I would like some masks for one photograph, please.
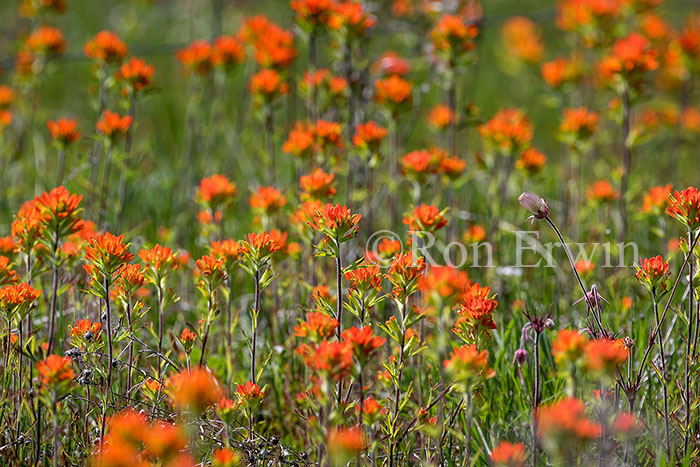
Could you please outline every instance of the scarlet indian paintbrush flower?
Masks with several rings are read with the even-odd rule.
[[[278,72],[272,69],[264,69],[252,76],[249,84],[249,88],[252,94],[258,103],[268,105],[278,97],[289,93],[289,86]]]
[[[343,0],[345,1],[336,2],[328,22],[330,28],[343,34],[346,41],[358,37],[363,36],[366,30],[376,25],[376,19],[368,13],[362,3],[351,0]]]
[[[291,130],[290,130],[287,141],[283,144],[282,148],[285,153],[292,154],[297,157],[303,159],[309,159],[314,155],[316,148],[316,143],[315,126],[307,122],[296,122]]]
[[[558,57],[551,61],[544,63],[541,68],[541,74],[545,82],[554,89],[558,89],[565,85],[577,82],[583,75],[583,61],[582,57],[576,55],[569,58],[563,57]]]
[[[664,261],[660,255],[655,257],[641,259],[641,266],[635,266],[637,270],[636,277],[650,292],[653,291],[660,294],[664,293],[667,288],[667,280],[671,274],[668,263],[668,261]]]
[[[317,168],[308,174],[300,177],[300,185],[304,191],[301,196],[302,200],[313,199],[325,200],[332,197],[336,194],[336,190],[333,186],[335,176],[332,174],[327,174],[321,168]]]
[[[373,121],[368,121],[368,122],[356,125],[355,132],[353,139],[353,143],[356,147],[364,149],[371,154],[375,154],[379,151],[379,147],[382,141],[388,135],[388,130],[378,125]]]
[[[507,441],[503,441],[491,451],[491,459],[496,467],[522,467],[526,465],[527,461],[527,455],[525,451],[525,447],[523,443],[516,443],[514,444]]]
[[[427,117],[428,123],[436,129],[443,130],[453,123],[456,123],[458,119],[456,113],[451,110],[450,107],[444,104],[439,104],[431,109]]]
[[[224,175],[220,174],[216,174],[209,177],[203,178],[200,183],[197,193],[198,200],[214,213],[222,206],[229,204],[235,197],[237,193],[237,187]]]
[[[63,357],[56,355],[49,355],[45,360],[41,361],[37,364],[37,369],[39,373],[39,377],[44,387],[48,387],[54,389],[63,384],[72,380],[75,376],[71,366],[71,359],[68,357]]]
[[[445,15],[440,18],[435,26],[431,31],[431,38],[437,52],[444,55],[450,60],[454,60],[463,54],[474,49],[475,45],[474,40],[479,34],[478,27],[474,24],[468,24],[463,16],[451,15]]]
[[[217,379],[209,370],[199,367],[195,367],[188,371],[176,373],[169,377],[166,383],[167,391],[174,406],[180,410],[190,410],[196,413],[200,414],[220,400],[223,395],[223,392]]]
[[[246,55],[244,46],[235,36],[221,36],[214,39],[213,50],[213,60],[216,65],[231,66],[240,64],[245,61]]]
[[[628,37],[618,39],[615,43],[611,53],[602,59],[598,66],[598,72],[603,79],[609,81],[620,80],[624,81],[633,88],[638,88],[644,76],[644,73],[655,70],[659,65],[656,57],[656,53],[644,37],[636,33],[632,33]]]
[[[529,148],[521,154],[519,159],[515,163],[516,168],[523,171],[529,175],[533,176],[539,173],[543,170],[546,160],[546,156],[536,149],[534,148]]]
[[[419,206],[415,206],[412,212],[404,216],[403,223],[409,226],[409,232],[434,232],[446,226],[448,222],[445,215],[448,208],[441,211],[435,206],[423,204]]]
[[[609,203],[615,200],[620,196],[620,192],[614,189],[613,185],[608,180],[600,180],[593,183],[587,190],[587,198],[592,201],[600,204]]]
[[[124,42],[114,33],[106,30],[100,32],[92,39],[85,43],[83,50],[86,56],[91,59],[95,60],[99,63],[119,63],[125,58],[128,53],[128,48]]]
[[[70,327],[70,333],[71,337],[80,341],[100,341],[102,324],[99,322],[93,322],[88,318],[84,319],[77,319],[75,325]]]
[[[448,373],[452,376],[453,380],[461,386],[462,390],[466,392],[470,390],[469,388],[481,380],[488,379],[495,376],[495,371],[488,367],[488,352],[485,350],[479,351],[475,344],[461,346],[453,350],[449,359],[445,360],[443,364]]]
[[[363,430],[359,427],[352,427],[350,428],[335,428],[327,434],[327,441],[328,451],[332,465],[336,467],[342,466],[354,459],[366,448],[367,444]]]
[[[26,282],[11,284],[0,288],[0,305],[7,319],[12,320],[16,314],[23,319],[32,303],[41,295],[41,291],[34,289]]]
[[[568,108],[563,110],[563,120],[559,128],[562,139],[569,145],[574,145],[575,143],[585,141],[591,137],[596,131],[599,118],[598,114],[589,110],[583,106],[578,108]]]
[[[602,430],[601,425],[592,421],[585,413],[585,405],[581,400],[574,398],[566,398],[560,401],[538,408],[537,415],[538,435],[547,451],[558,458],[563,459],[572,459],[576,456],[586,443],[599,437]]]
[[[207,75],[214,65],[214,51],[210,43],[200,40],[196,40],[183,49],[176,51],[176,57],[188,72],[197,74],[201,76]]]
[[[690,230],[694,231],[700,228],[700,191],[696,188],[691,186],[683,190],[675,192],[669,196],[670,203],[665,212],[679,221],[683,224]]]
[[[473,343],[490,338],[490,331],[497,328],[493,318],[493,313],[498,304],[489,287],[476,283],[467,286],[457,306],[457,312],[459,317],[454,327],[454,332],[463,340],[468,343]]]
[[[470,282],[469,276],[466,272],[450,266],[432,266],[427,269],[426,273],[419,281],[419,290],[425,294],[427,299],[431,300],[435,293],[442,300],[453,301],[469,286]]]
[[[311,346],[304,344],[295,351],[304,359],[305,363],[309,368],[323,376],[334,381],[340,381],[349,375],[352,367],[353,359],[353,353],[352,348],[342,341],[333,341],[323,340],[319,344]]]
[[[487,150],[500,153],[509,156],[520,152],[528,147],[533,137],[533,126],[523,111],[519,109],[505,109],[500,111],[493,117],[485,123],[477,127]]]
[[[241,454],[235,451],[230,448],[222,448],[214,451],[212,462],[212,467],[236,467],[240,465],[241,459]]]
[[[249,203],[252,208],[259,210],[266,215],[271,215],[277,212],[286,205],[287,201],[286,197],[276,188],[272,186],[264,186],[258,188],[255,193],[251,197]]]
[[[86,246],[86,253],[85,257],[87,261],[98,269],[107,279],[111,280],[114,273],[122,264],[131,260],[134,255],[128,251],[130,244],[123,243],[124,235],[116,236],[107,231],[106,233],[98,235]]]
[[[309,224],[313,229],[341,243],[352,238],[357,234],[358,224],[362,216],[359,214],[352,214],[351,210],[346,206],[338,204],[335,205],[328,203],[320,210],[315,213],[314,222]]]
[[[386,106],[391,109],[395,110],[400,105],[410,100],[413,88],[413,84],[397,75],[392,75],[387,78],[379,80],[375,82],[375,100],[381,104]]]
[[[47,121],[47,126],[53,139],[59,147],[64,148],[68,146],[79,139],[81,134],[77,127],[77,120],[61,118],[55,121]]]
[[[588,368],[596,372],[611,376],[615,370],[626,361],[629,356],[629,352],[621,340],[603,339],[597,339],[589,342],[584,350],[585,363]]]
[[[27,39],[27,45],[30,51],[39,54],[56,54],[64,52],[66,49],[66,44],[63,33],[59,29],[49,26],[41,26],[32,32]]]
[[[133,120],[131,116],[123,116],[105,109],[101,119],[97,122],[97,130],[111,142],[113,142],[125,136],[131,125]]]
[[[184,349],[186,353],[190,353],[195,343],[196,338],[197,334],[193,332],[188,328],[184,328],[181,334],[178,338]]]
[[[561,329],[558,333],[552,344],[552,354],[557,365],[561,365],[568,364],[573,365],[581,358],[588,343],[588,338],[576,330],[566,329]]]
[[[363,365],[367,362],[368,357],[385,343],[386,339],[379,336],[375,336],[371,326],[365,326],[361,328],[354,327],[347,329],[342,332],[342,339],[352,350],[354,357]]]
[[[135,93],[144,89],[151,84],[152,77],[154,70],[154,66],[146,64],[145,60],[134,57],[131,57],[128,61],[123,64],[115,76],[117,80],[125,82],[127,86],[126,91]]]
[[[328,25],[328,21],[335,5],[334,0],[291,0],[290,5],[296,13],[298,22],[308,31],[317,32]]]
[[[305,338],[312,342],[317,343],[336,334],[336,330],[338,327],[338,321],[334,318],[322,312],[316,312],[312,311],[307,314],[307,321],[301,321],[298,325],[294,326],[294,336]]]
[[[544,44],[542,43],[540,30],[532,20],[524,16],[515,16],[506,21],[501,28],[500,32],[507,51],[511,56],[530,64],[535,64],[539,62],[542,57],[544,50]]]

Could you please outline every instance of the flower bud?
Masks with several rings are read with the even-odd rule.
[[[532,214],[531,219],[544,219],[548,217],[549,209],[545,200],[536,194],[528,192],[524,192],[517,198],[522,207],[529,211]]]

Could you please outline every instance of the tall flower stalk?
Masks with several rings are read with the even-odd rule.
[[[90,292],[104,301],[107,326],[108,357],[107,374],[103,391],[103,401],[102,420],[100,430],[101,443],[104,437],[107,415],[107,407],[111,390],[113,366],[114,364],[110,286],[113,284],[115,275],[119,272],[122,265],[130,261],[134,255],[128,251],[130,244],[123,243],[123,235],[116,236],[108,232],[94,238],[86,248],[86,253],[85,257],[91,277]]]
[[[254,302],[253,307],[250,311],[251,324],[250,347],[250,368],[251,382],[257,383],[256,368],[257,330],[259,317],[261,309],[261,294],[264,289],[272,283],[276,276],[271,268],[271,258],[272,254],[280,250],[281,247],[267,232],[261,233],[249,233],[243,243],[243,255],[241,263],[241,267],[254,279]]]

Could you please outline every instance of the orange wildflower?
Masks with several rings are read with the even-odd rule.
[[[37,368],[42,385],[46,387],[54,387],[66,381],[72,380],[75,376],[75,375],[71,366],[71,359],[68,357],[63,357],[56,355],[49,355],[46,359],[37,363]]]
[[[11,105],[14,100],[15,94],[12,88],[8,86],[4,85],[0,85],[0,110],[5,110]]]
[[[567,143],[572,144],[577,141],[582,141],[587,139],[594,134],[597,128],[599,117],[597,113],[590,111],[583,106],[578,108],[568,108],[563,110],[563,120],[558,129]]]
[[[523,443],[516,443],[514,444],[507,441],[502,441],[499,445],[494,448],[491,453],[491,459],[495,466],[500,467],[522,467],[526,465],[528,457]]]
[[[111,276],[122,264],[131,260],[134,255],[128,251],[129,244],[123,244],[124,235],[116,236],[108,232],[97,235],[85,248],[85,256],[86,260],[99,269],[104,275]]]
[[[258,188],[256,192],[251,197],[249,201],[250,206],[254,209],[262,210],[267,215],[273,214],[279,211],[286,205],[287,201],[286,197],[277,189],[271,186],[265,187],[264,186]]]
[[[128,48],[124,42],[115,33],[104,30],[97,34],[94,38],[85,43],[83,50],[86,56],[91,59],[104,63],[118,63],[122,61],[128,53]]]
[[[584,354],[586,366],[592,370],[611,374],[628,359],[629,353],[627,349],[624,345],[621,340],[601,339],[597,339],[589,342],[584,349]]]
[[[134,57],[131,57],[127,62],[123,63],[120,69],[116,74],[116,78],[122,81],[126,81],[134,92],[137,92],[147,87],[151,84],[153,73],[155,69],[153,65],[148,65],[145,60]]]
[[[214,65],[215,57],[214,51],[211,44],[202,40],[197,40],[192,42],[189,46],[176,52],[176,57],[189,72],[193,72],[202,76],[207,75]]]
[[[36,53],[55,54],[64,52],[66,49],[66,43],[63,34],[59,29],[49,26],[41,26],[32,32],[27,39],[27,45],[30,51]]]
[[[189,409],[199,414],[216,403],[222,398],[223,392],[215,376],[209,370],[202,368],[196,367],[188,371],[176,373],[169,377],[166,383],[166,387],[169,395],[174,406],[179,409]]]
[[[628,82],[634,87],[638,86],[645,72],[652,71],[658,68],[659,64],[656,58],[656,53],[650,46],[648,41],[642,35],[635,33],[631,33],[628,37],[619,39],[614,44],[611,53],[602,59],[598,66],[598,70],[601,76],[605,80],[611,80],[617,76]]]
[[[101,332],[102,324],[99,322],[93,322],[88,318],[84,320],[77,319],[75,325],[70,327],[70,336],[78,338],[88,340],[99,340]],[[91,333],[86,336],[87,332]]]
[[[427,119],[430,125],[438,129],[444,129],[450,125],[457,122],[457,115],[447,105],[443,104],[439,104],[432,109],[428,114]]]
[[[77,127],[77,120],[64,118],[61,118],[56,121],[47,121],[47,126],[52,137],[61,147],[65,147],[78,140],[81,134]]]
[[[197,193],[197,197],[202,201],[214,209],[223,204],[230,202],[237,195],[237,187],[224,175],[216,174],[209,177],[203,178],[200,183]]]
[[[670,202],[669,197],[672,191],[672,184],[666,184],[668,185],[651,187],[643,198],[643,205],[640,212],[649,213],[661,214]]]
[[[353,427],[349,428],[333,428],[327,435],[327,443],[329,456],[333,459],[334,465],[344,465],[354,458],[366,448],[367,444],[364,434],[363,429],[359,427]]]
[[[319,342],[324,339],[335,335],[339,324],[337,320],[332,317],[321,312],[312,312],[307,313],[307,321],[300,322],[299,325],[294,326],[294,336],[306,338],[314,342]]]
[[[546,161],[546,156],[534,148],[529,148],[521,154],[519,159],[515,162],[515,167],[526,172],[530,175],[535,175],[541,172]]]
[[[448,222],[444,215],[444,211],[440,211],[436,206],[423,204],[419,206],[415,206],[411,214],[407,214],[404,216],[403,223],[409,226],[409,232],[426,231],[434,232],[446,226]]]
[[[249,88],[252,94],[257,98],[261,99],[265,102],[270,102],[279,96],[287,94],[289,90],[289,85],[284,81],[279,73],[272,69],[263,69],[252,76],[249,84]]]
[[[668,261],[664,261],[660,255],[650,258],[645,258],[641,260],[641,266],[637,266],[636,278],[651,291],[657,291],[661,292],[665,291],[667,287],[666,280],[671,274],[669,267]]]
[[[673,195],[670,195],[670,202],[666,210],[667,214],[675,218],[692,230],[696,230],[700,225],[700,191],[694,187],[690,186],[685,189],[680,191],[675,191]]]
[[[342,336],[343,341],[351,348],[356,359],[361,362],[365,362],[371,353],[382,346],[386,341],[386,339],[379,336],[375,336],[371,326],[365,326],[360,329],[354,326],[343,331]]]
[[[600,203],[605,203],[615,201],[619,196],[619,191],[615,190],[610,182],[606,180],[600,180],[593,183],[587,190],[587,196],[589,200]]]
[[[355,133],[353,136],[353,144],[357,147],[368,149],[371,153],[376,153],[378,150],[382,140],[387,136],[388,130],[378,125],[373,121],[369,121],[365,123],[358,124],[355,129]]]
[[[538,436],[546,440],[546,447],[556,450],[560,449],[568,451],[573,450],[581,443],[598,438],[601,432],[601,426],[588,418],[585,412],[585,404],[577,398],[566,398],[558,402],[548,405],[542,406],[537,409],[536,415],[538,426]]]
[[[241,64],[245,61],[246,55],[244,46],[236,37],[230,36],[221,36],[214,39],[213,50],[213,63],[216,65],[224,65],[224,66]]]
[[[290,5],[296,13],[298,22],[308,30],[316,31],[320,28],[327,26],[332,12],[335,6],[333,0],[291,0]]]
[[[477,128],[487,149],[498,151],[508,155],[519,152],[527,147],[532,139],[533,135],[533,126],[523,111],[516,109],[505,109],[498,112],[488,121]]]
[[[575,330],[567,329],[561,329],[558,333],[552,344],[551,352],[558,366],[566,362],[574,363],[581,357],[588,342],[588,338]]]
[[[488,368],[488,351],[485,350],[479,351],[474,343],[470,345],[464,345],[453,350],[449,358],[443,362],[445,369],[454,377],[456,381],[467,386],[471,384],[476,379],[487,379],[495,376],[495,370]]]
[[[343,32],[346,36],[357,37],[364,35],[366,30],[376,25],[376,19],[367,13],[363,4],[352,0],[344,0],[336,3],[328,22],[329,27],[334,30]]]
[[[300,158],[310,158],[313,154],[315,150],[315,126],[306,122],[296,122],[291,130],[290,130],[287,141],[283,144],[282,148],[285,153],[292,154]]]
[[[437,293],[443,299],[456,299],[457,295],[468,286],[470,282],[468,274],[464,271],[448,266],[432,266],[426,270],[426,274],[419,280],[419,289],[425,294]]]
[[[131,116],[126,116],[122,117],[118,114],[105,109],[101,119],[97,122],[97,130],[102,134],[112,141],[124,136],[125,136],[131,125],[133,120]]]
[[[583,69],[582,58],[575,56],[571,58],[559,57],[544,63],[541,68],[541,74],[546,83],[553,88],[557,89],[566,84],[573,83],[579,80],[583,74]]]
[[[406,81],[398,75],[394,74],[386,78],[375,81],[375,100],[381,104],[396,106],[410,100],[412,93],[413,85],[410,81]]]
[[[372,65],[372,69],[373,73],[386,76],[397,75],[402,76],[407,74],[410,70],[410,64],[405,60],[398,56],[397,52],[387,51]]]
[[[435,48],[437,52],[446,53],[452,57],[457,56],[465,52],[473,50],[475,46],[474,39],[478,36],[479,32],[478,27],[474,24],[468,24],[462,16],[452,15],[444,15],[438,21],[430,33]]]
[[[512,56],[528,63],[536,63],[540,61],[544,52],[544,46],[542,42],[539,29],[533,21],[526,17],[522,16],[515,16],[506,21],[501,28],[501,37],[505,44],[507,52]]]
[[[308,174],[300,177],[300,184],[304,192],[301,196],[302,199],[326,199],[336,195],[336,190],[333,186],[334,178],[334,174],[327,174],[321,168],[317,168]]]

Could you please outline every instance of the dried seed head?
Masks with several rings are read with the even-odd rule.
[[[548,217],[549,209],[545,200],[536,194],[529,192],[524,192],[517,198],[522,207],[529,211],[533,215],[527,219],[544,219]]]

